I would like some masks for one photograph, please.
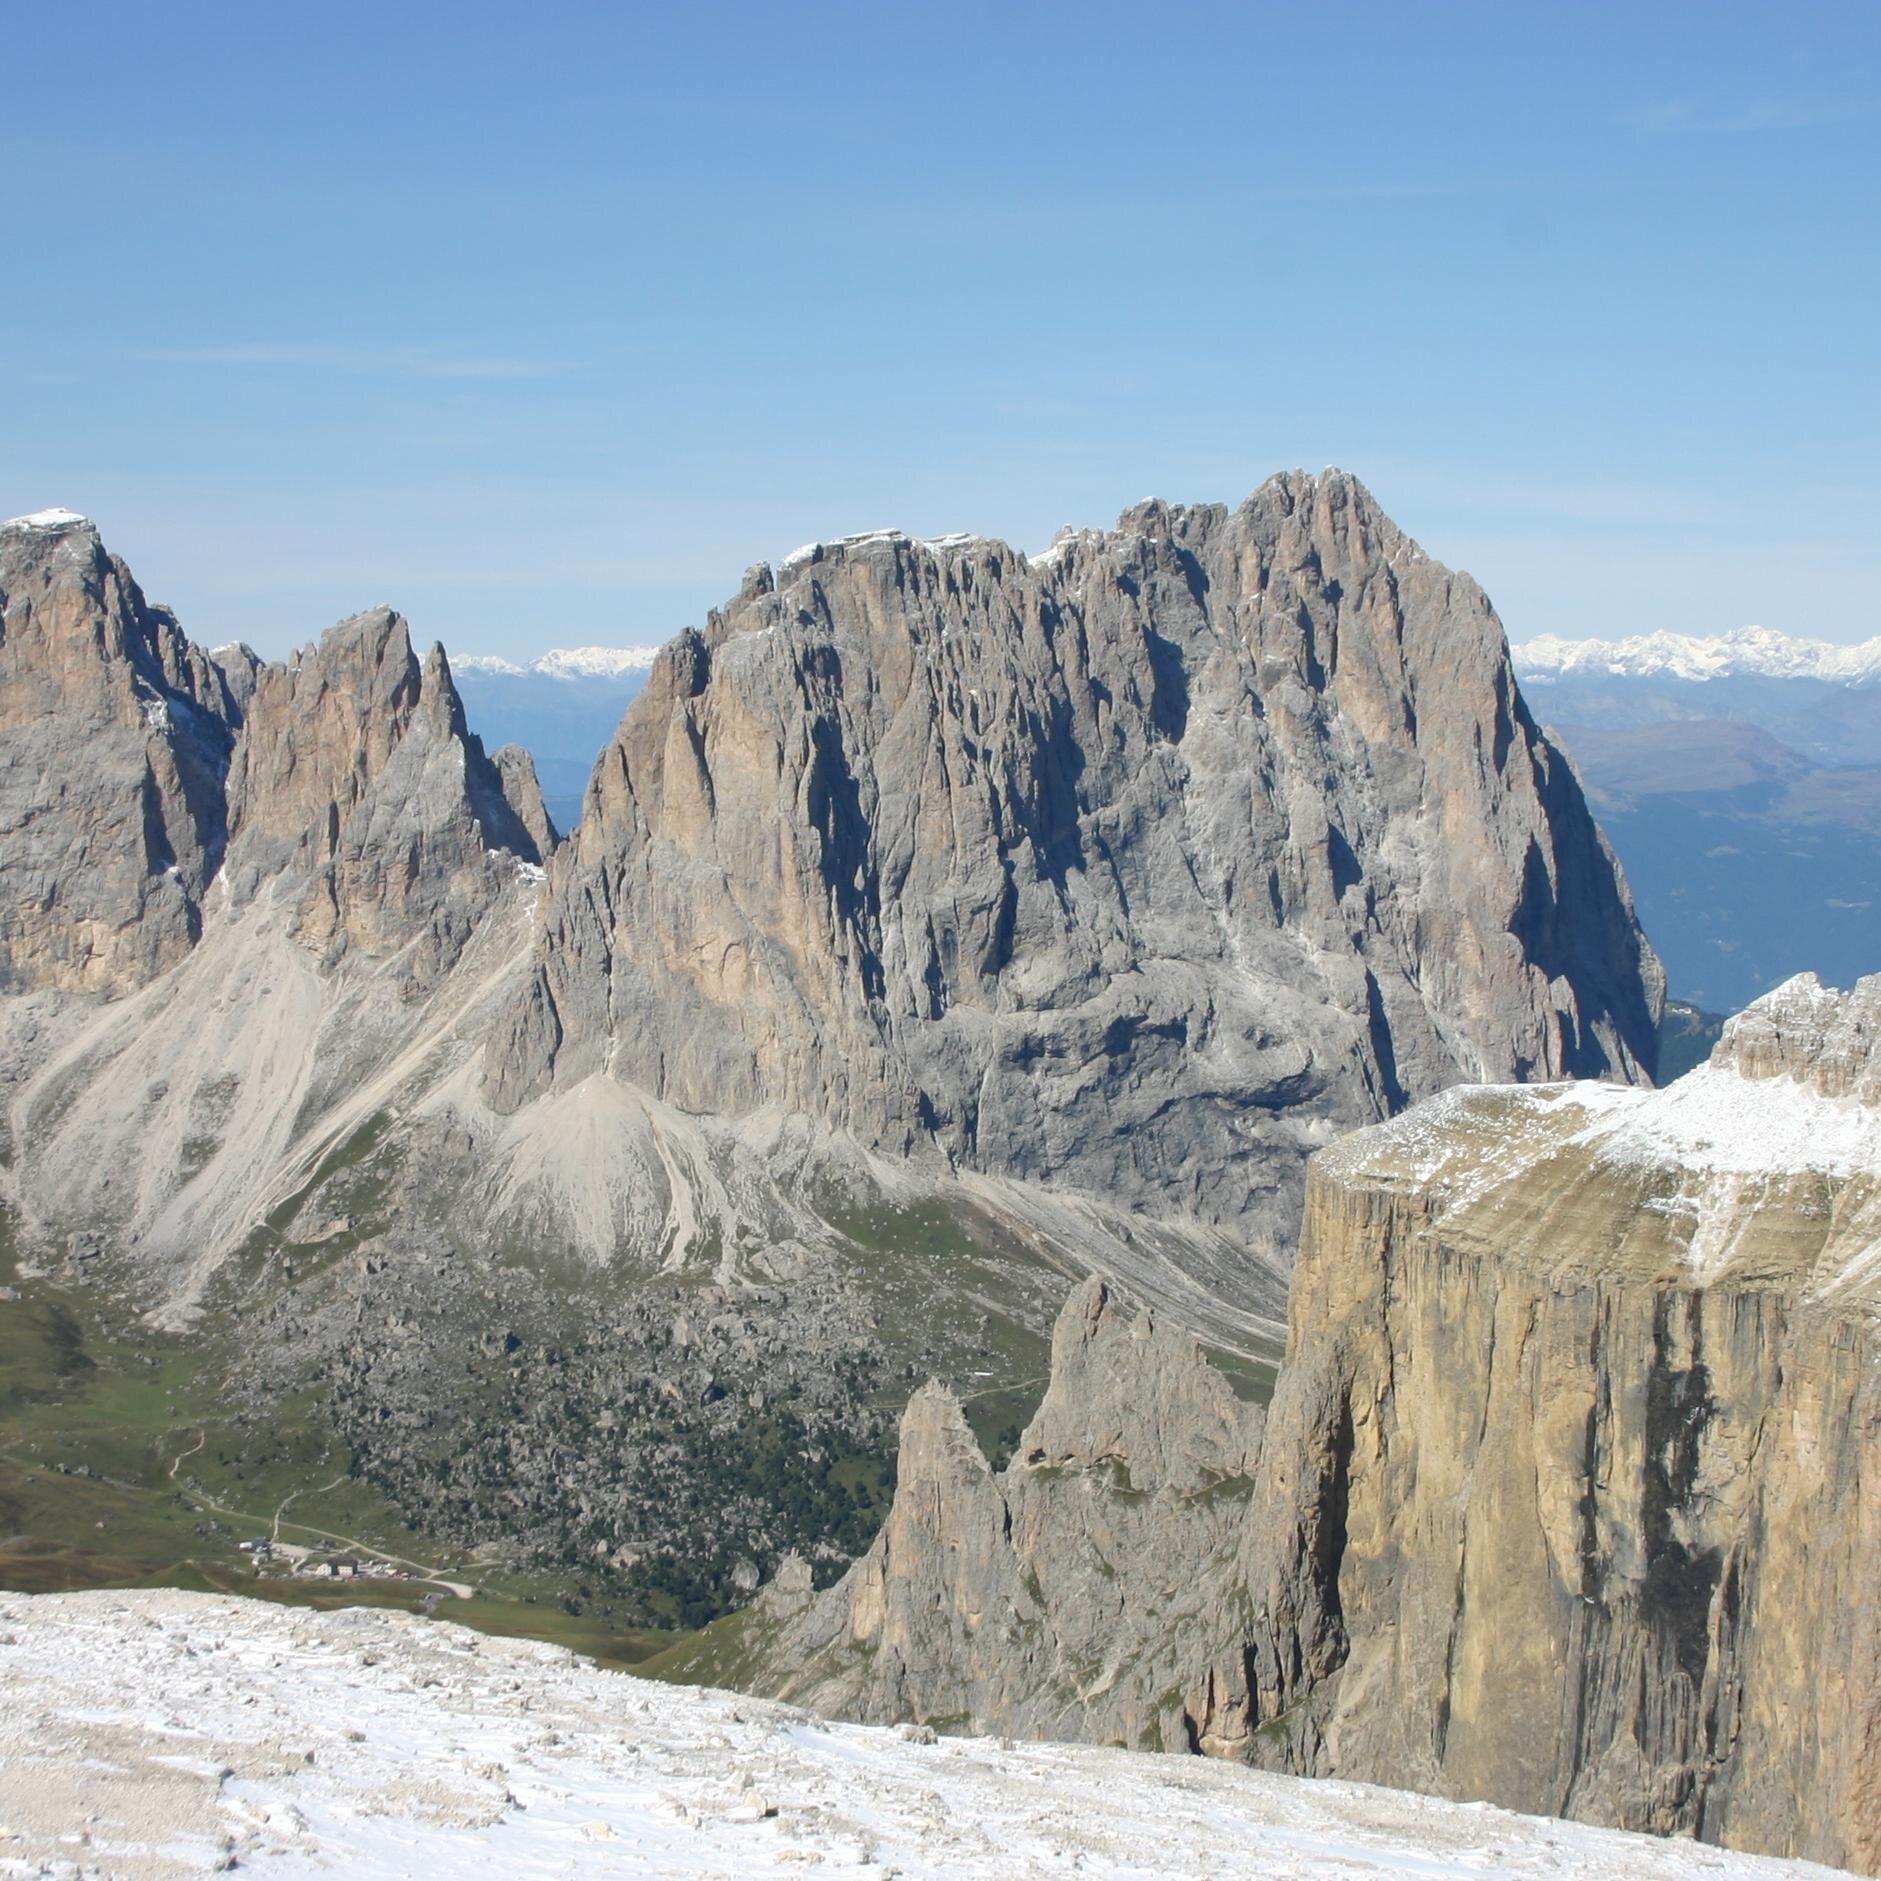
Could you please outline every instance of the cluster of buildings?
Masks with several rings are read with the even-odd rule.
[[[409,1572],[377,1557],[358,1558],[334,1553],[329,1543],[318,1542],[309,1547],[261,1537],[239,1542],[239,1549],[253,1561],[257,1575],[278,1568],[298,1577],[342,1581],[361,1579],[408,1581],[416,1578]]]

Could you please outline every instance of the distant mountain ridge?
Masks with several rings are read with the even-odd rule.
[[[1846,646],[1749,627],[1710,638],[1660,632],[1621,639],[1534,639],[1513,646],[1511,659],[1532,708],[1574,758],[1606,834],[1620,853],[1675,995],[1718,1011],[1739,1007],[1802,969],[1842,984],[1881,967],[1881,639]]]
[[[458,672],[511,677],[537,676],[572,682],[587,679],[619,679],[630,673],[643,673],[651,667],[660,650],[657,645],[616,647],[593,645],[575,648],[554,649],[523,665],[496,655],[461,656],[456,663]]]
[[[1563,676],[1597,674],[1636,678],[1665,677],[1697,683],[1740,677],[1820,680],[1850,686],[1881,684],[1881,635],[1853,645],[1796,637],[1753,624],[1712,638],[1660,632],[1613,640],[1540,636],[1512,646],[1511,653],[1520,681],[1544,683]]]
[[[642,688],[660,649],[654,646],[587,646],[555,649],[523,664],[497,655],[464,655],[453,660],[453,672],[472,718],[495,744],[517,743],[532,753],[549,812],[559,829],[569,830],[579,818],[582,796],[596,758],[611,739],[624,711]]]

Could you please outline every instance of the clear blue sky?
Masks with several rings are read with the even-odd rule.
[[[200,640],[242,635],[276,653],[354,608],[388,599],[460,652],[659,640],[734,587],[744,563],[854,528],[977,529],[1038,548],[1061,522],[1107,522],[1138,497],[1236,501],[1275,468],[1343,463],[1434,553],[1484,580],[1513,635],[1767,626],[1845,640],[1881,632],[1881,6],[1424,4],[1239,6],[255,6],[8,6],[0,144],[9,266],[0,309],[0,516],[56,503],[84,509]]]

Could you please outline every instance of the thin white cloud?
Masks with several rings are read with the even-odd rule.
[[[1881,101],[1772,98],[1727,107],[1707,106],[1690,99],[1667,99],[1642,107],[1629,115],[1634,128],[1652,134],[1666,135],[1684,133],[1734,134],[1809,129],[1856,121],[1877,115]]]
[[[207,346],[138,349],[137,357],[160,363],[251,368],[280,368],[435,379],[484,380],[528,380],[557,376],[573,369],[572,362],[500,356],[463,356],[423,347],[352,348],[263,342]]]

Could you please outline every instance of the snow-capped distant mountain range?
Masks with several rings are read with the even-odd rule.
[[[1748,626],[1716,637],[1699,637],[1660,632],[1616,640],[1537,637],[1511,648],[1519,679],[1544,682],[1563,676],[1601,674],[1632,678],[1662,677],[1701,683],[1732,677],[1811,679],[1855,687],[1881,683],[1881,635],[1853,646],[1791,636],[1758,626]]]
[[[513,677],[536,676],[571,682],[586,680],[619,680],[630,674],[644,673],[652,664],[660,649],[656,646],[609,647],[591,646],[568,649],[555,649],[526,664],[518,664],[498,655],[465,655],[452,662],[454,676],[467,674]]]
[[[1836,644],[1751,626],[1711,638],[1661,632],[1613,640],[1542,637],[1512,646],[1515,670],[1536,715],[1549,724],[1615,731],[1669,722],[1708,719],[1758,726],[1818,764],[1840,765],[1881,763],[1881,636],[1856,644]]]
[[[476,655],[453,657],[452,670],[471,725],[491,749],[513,741],[531,750],[550,813],[560,831],[572,827],[593,762],[613,734],[628,704],[642,688],[659,649],[653,646],[587,647],[553,650],[525,664],[498,656]]]
[[[1511,649],[1529,708],[1573,754],[1603,829],[1622,858],[1644,924],[1666,965],[1673,994],[1717,1011],[1735,1010],[1795,971],[1808,968],[1839,985],[1881,967],[1881,636],[1856,645],[1837,644],[1750,627],[1711,638],[1661,633],[1611,640],[1534,639]]]

